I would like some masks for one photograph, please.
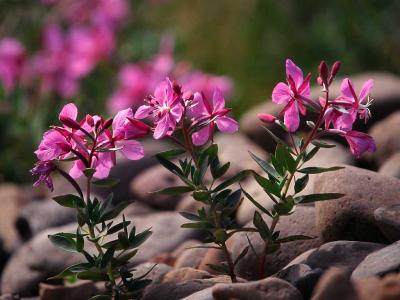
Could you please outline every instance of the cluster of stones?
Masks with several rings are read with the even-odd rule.
[[[325,167],[344,164],[344,169],[314,176],[304,193],[340,192],[346,195],[341,199],[300,206],[292,215],[281,219],[277,228],[283,235],[302,234],[315,237],[314,239],[283,244],[279,251],[267,258],[267,278],[258,280],[258,260],[253,251],[249,251],[236,267],[240,283],[232,284],[229,277],[216,274],[206,265],[220,263],[225,258],[217,249],[192,248],[203,245],[201,232],[179,228],[184,221],[178,211],[194,212],[201,207],[188,196],[181,197],[160,195],[151,192],[167,186],[180,185],[177,179],[151,158],[151,154],[164,150],[169,147],[149,140],[145,144],[148,156],[144,160],[132,163],[127,161],[114,168],[112,176],[122,178],[121,184],[114,191],[117,202],[128,198],[136,202],[125,211],[126,219],[132,219],[139,230],[152,227],[153,235],[143,246],[131,262],[139,276],[157,264],[148,276],[153,281],[144,292],[144,300],[183,299],[216,300],[241,299],[299,300],[303,299],[326,300],[336,299],[369,300],[400,299],[400,85],[400,78],[389,74],[376,73],[353,76],[356,87],[367,78],[375,78],[375,87],[373,93],[374,103],[371,108],[373,117],[368,125],[357,125],[374,136],[378,151],[356,162],[347,149],[336,140],[337,148],[323,149],[308,164]],[[46,280],[70,265],[81,261],[81,256],[56,249],[48,240],[47,234],[73,231],[76,227],[74,211],[59,206],[53,202],[45,191],[33,191],[29,188],[2,184],[0,188],[0,234],[3,244],[0,252],[1,286],[2,299],[13,299],[10,294],[19,295],[24,299],[87,299],[103,288],[87,281],[67,285]],[[248,154],[248,149],[260,156],[266,157],[275,146],[273,142],[260,127],[256,115],[260,112],[279,114],[279,107],[272,104],[262,104],[243,115],[241,122],[241,133],[217,137],[222,160],[233,163],[232,171],[257,167]],[[238,256],[250,239],[257,255],[263,251],[263,243],[256,233],[236,234],[228,243],[234,257]],[[241,226],[251,223],[255,208],[248,200],[243,200],[235,218]],[[266,207],[273,204],[252,180],[243,182],[244,188]],[[62,194],[69,192],[68,187],[56,179],[55,192]],[[271,130],[285,139],[283,132],[271,125]],[[99,197],[105,197],[109,191],[97,190]],[[332,94],[338,93],[339,86],[332,86]],[[265,215],[265,222],[271,222]]]

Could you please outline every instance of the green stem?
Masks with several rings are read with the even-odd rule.
[[[237,279],[234,270],[234,266],[232,258],[230,253],[226,246],[226,244],[224,241],[222,244],[222,250],[224,251],[227,261],[229,270],[229,274],[231,278],[232,283],[236,283],[237,281]]]
[[[265,266],[267,253],[268,247],[268,241],[266,241],[264,246],[264,250],[262,254],[260,265],[259,274],[259,279],[263,279],[265,274]],[[271,234],[273,234],[276,226],[279,220],[280,216],[279,215],[275,217],[274,217],[271,224],[270,229]]]

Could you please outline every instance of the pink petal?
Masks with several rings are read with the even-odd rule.
[[[159,139],[165,136],[171,129],[175,129],[175,120],[172,121],[170,117],[170,114],[165,114],[157,123],[153,136],[155,139]]]
[[[212,129],[212,125],[209,125],[204,127],[198,131],[192,134],[192,140],[194,145],[199,146],[204,145],[210,138]]]
[[[296,66],[292,60],[288,59],[286,61],[286,75],[291,77],[295,83],[296,87],[299,88],[303,82],[303,73],[301,69],[297,66]]]
[[[376,145],[374,140],[372,137],[365,133],[356,131],[350,131],[345,134],[346,139],[349,144],[351,152],[358,158],[365,152],[375,152],[376,150]]]
[[[138,119],[142,119],[146,118],[151,115],[152,110],[153,112],[153,107],[147,105],[143,105],[139,107],[135,113],[134,117]]]
[[[118,147],[122,147],[121,152],[127,159],[134,160],[138,160],[144,157],[144,149],[142,144],[134,140],[122,140],[124,141],[119,141],[117,144]]]
[[[218,89],[217,88],[214,92],[212,100],[213,100],[213,112],[216,112],[221,110],[224,109],[225,105],[225,101],[224,96],[220,90]]]
[[[298,106],[296,101],[292,101],[285,109],[284,118],[284,123],[286,127],[287,127],[289,132],[294,132],[298,129],[300,121],[299,114]]]
[[[372,79],[368,79],[363,85],[360,92],[359,97],[359,101],[362,102],[368,95],[373,87],[374,83],[374,80]]]
[[[348,100],[352,100],[352,102],[354,102],[356,101],[354,93],[354,88],[353,84],[349,78],[346,78],[342,80],[341,87],[340,86],[341,93],[344,98]]]
[[[334,125],[334,128],[337,129],[345,131],[350,131],[352,128],[354,121],[355,123],[356,117],[356,112],[349,112],[347,113],[342,113],[333,121]]]
[[[96,166],[96,172],[92,175],[96,178],[101,179],[107,178],[109,175],[111,168],[103,165],[104,164],[100,164]]]
[[[212,111],[208,111],[203,98],[202,94],[198,92],[197,91],[194,95],[193,101],[189,111],[190,117],[193,118],[198,119],[208,115],[212,113]]]
[[[238,131],[239,126],[238,122],[231,118],[226,116],[224,116],[216,119],[216,123],[218,128],[221,132],[232,133]]]
[[[291,96],[290,89],[285,83],[281,82],[279,82],[274,88],[272,92],[272,101],[275,103],[280,104],[284,103],[285,104],[290,100]]]
[[[76,160],[73,165],[69,172],[69,174],[72,178],[77,179],[83,175],[83,170],[86,168],[84,164],[80,160]]]
[[[178,102],[172,107],[171,108],[170,112],[169,112],[171,116],[175,119],[176,122],[179,122],[181,119],[182,115],[184,111],[184,109],[182,105]]]
[[[68,103],[70,104],[66,104],[62,109],[59,115],[59,119],[64,118],[69,118],[73,120],[76,120],[78,114],[78,110],[75,104],[73,103]]]
[[[127,108],[129,109],[122,110],[116,114],[113,120],[112,127],[114,131],[117,131],[123,129],[124,125],[129,121],[127,119],[128,117],[133,118],[133,113],[131,108]]]

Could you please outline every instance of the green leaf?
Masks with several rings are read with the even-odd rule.
[[[290,153],[289,149],[286,146],[282,145],[278,145],[275,152],[276,158],[280,161],[285,163],[286,168],[290,173],[294,173],[296,170],[297,165],[295,160]]]
[[[49,280],[56,279],[61,279],[75,274],[84,271],[88,270],[93,266],[89,263],[80,263],[68,267],[60,273],[55,276],[48,278]]]
[[[123,226],[127,226],[132,222],[128,221],[123,221],[125,222],[121,222],[113,226],[109,229],[107,231],[107,235],[115,233],[119,231],[125,227]]]
[[[86,177],[92,177],[93,175],[96,171],[95,169],[91,168],[86,168],[83,172]]]
[[[114,178],[104,178],[106,179],[101,179],[93,182],[93,184],[99,187],[104,188],[110,188],[116,185],[120,182],[120,179]]]
[[[313,149],[308,152],[307,153],[304,158],[305,163],[306,162],[312,159],[316,154],[319,150],[321,148],[317,147],[314,147]]]
[[[321,148],[331,148],[336,147],[336,145],[327,143],[319,140],[313,140],[315,141],[310,142],[314,145]]]
[[[278,239],[275,240],[276,243],[285,243],[294,241],[303,240],[307,240],[314,239],[314,237],[312,237],[304,235],[293,235],[291,236],[290,236]]]
[[[115,249],[111,247],[112,248],[108,248],[106,252],[104,254],[101,259],[100,267],[102,268],[106,268],[109,263],[111,263],[112,260],[115,252]]]
[[[142,244],[152,235],[151,228],[150,228],[134,236],[132,235],[129,239],[129,247],[131,248],[135,248],[141,245]]]
[[[195,223],[186,223],[181,225],[182,228],[202,229],[209,229],[213,228],[213,225],[207,222],[197,222]]]
[[[98,295],[94,296],[88,299],[91,300],[111,300],[112,298],[112,296],[110,295]]]
[[[260,204],[249,194],[242,188],[242,191],[244,194],[253,204],[254,205],[260,210],[264,213],[271,217],[271,218],[273,217],[269,211]]]
[[[288,146],[286,142],[285,142],[274,134],[273,132],[266,127],[264,126],[262,126],[271,136],[277,144],[279,144],[283,145]]]
[[[278,173],[270,163],[258,157],[251,152],[249,150],[249,153],[253,160],[268,174],[273,177],[277,180],[281,177],[280,176]]]
[[[194,221],[201,221],[201,218],[197,215],[192,213],[186,212],[179,212],[180,215],[189,220]]]
[[[214,179],[217,179],[221,177],[226,174],[226,173],[230,167],[230,162],[228,162],[226,163],[221,166],[214,172],[212,170],[212,175]]]
[[[164,151],[156,154],[156,156],[163,157],[161,158],[169,159],[174,158],[183,154],[187,151],[183,149],[172,149],[170,150]]]
[[[343,167],[336,166],[336,167],[323,168],[321,167],[309,167],[303,168],[299,170],[298,171],[298,172],[306,174],[316,174],[326,172],[334,171],[339,170],[345,168]]]
[[[155,155],[156,158],[160,163],[162,165],[171,172],[183,176],[184,174],[180,168],[169,160],[159,155]]]
[[[254,212],[253,223],[254,225],[257,229],[261,237],[264,241],[271,240],[272,235],[270,230],[268,226],[265,222],[262,217],[258,211],[256,211]]]
[[[255,173],[254,172],[254,177],[259,185],[265,190],[270,193],[278,197],[280,197],[280,191],[279,186],[274,183],[266,178],[263,177]]]
[[[234,264],[235,267],[240,261],[240,260],[244,258],[248,251],[250,247],[250,245],[249,245],[245,247],[238,256],[235,260],[233,264]]]
[[[76,243],[70,235],[62,233],[58,233],[53,235],[48,235],[48,237],[53,244],[58,247],[68,252],[77,252],[76,247]],[[75,234],[71,234],[74,236],[75,236]]]
[[[76,195],[70,194],[66,194],[68,195],[64,195],[53,197],[54,202],[55,201],[62,206],[71,208],[75,208],[79,207],[81,208],[85,207],[85,203],[83,200],[83,199]]]
[[[295,181],[295,185],[294,190],[295,188],[295,193],[299,193],[300,192],[306,187],[309,180],[309,175],[307,174],[302,177],[301,177]]]
[[[282,216],[285,215],[289,215],[294,212],[295,203],[294,199],[290,196],[285,199],[285,200],[274,205],[274,210],[277,214]]]
[[[77,274],[77,278],[83,280],[103,281],[108,281],[109,279],[107,274],[102,273],[98,271],[84,271]]]
[[[176,187],[171,187],[162,189],[155,192],[153,193],[157,193],[165,195],[179,195],[190,192],[194,190],[194,187],[190,186],[174,186]]]
[[[84,248],[84,241],[83,236],[80,232],[79,228],[78,227],[76,234],[76,248],[77,252],[82,252]]]
[[[253,172],[250,170],[244,170],[242,171],[241,171],[235,175],[226,180],[220,184],[211,191],[214,193],[220,191],[228,187],[234,183],[239,181],[246,177],[247,176]]]
[[[320,201],[331,200],[340,198],[344,196],[345,196],[345,194],[337,193],[321,193],[319,194],[312,194],[296,197],[295,200],[298,203],[310,203]]]
[[[113,219],[119,215],[130,203],[131,202],[125,201],[127,202],[122,202],[118,203],[115,207],[103,213],[102,214],[99,219],[99,222],[103,222],[108,220]]]
[[[210,192],[206,190],[198,190],[193,192],[193,198],[198,201],[202,201],[203,202],[209,200],[210,196]]]

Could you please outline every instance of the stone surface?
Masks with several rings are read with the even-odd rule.
[[[208,279],[213,277],[211,274],[205,271],[199,270],[193,268],[187,267],[182,267],[184,268],[175,269],[168,272],[163,278],[162,282],[180,282],[195,279]]]
[[[68,300],[72,299],[77,300],[86,300],[96,295],[97,294],[97,290],[93,282],[89,281],[80,281],[75,284],[69,285],[52,285],[44,283],[41,283],[39,287],[39,295],[41,300],[55,300],[53,299],[62,300]]]
[[[318,283],[316,287],[313,295],[312,300],[359,300],[357,293],[353,285],[349,279],[349,276],[347,272],[341,269],[337,268],[331,268],[324,274]]]
[[[300,234],[315,237],[317,236],[314,223],[315,221],[314,208],[307,206],[299,206],[293,214],[289,216],[282,217],[277,226],[276,230],[280,231],[280,236],[283,237],[291,235]],[[282,244],[280,249],[273,254],[267,256],[266,267],[267,265],[266,275],[271,275],[277,272],[281,269],[297,256],[310,249],[320,246],[321,242],[319,238],[297,241]],[[233,258],[236,258],[248,244],[246,234],[249,238],[257,254],[260,256],[264,249],[264,243],[258,233],[240,233],[235,235],[228,241],[231,249]],[[246,279],[254,279],[258,278],[259,262],[256,256],[251,250],[244,257],[237,265],[237,275]],[[265,217],[265,222],[270,223],[270,217]],[[253,225],[249,223],[246,227]]]
[[[177,255],[174,266],[174,268],[180,268],[187,267],[198,268],[202,260],[206,254],[208,250],[207,248],[194,248],[188,249],[186,248],[186,249],[182,251],[179,255]],[[192,244],[186,244],[185,247],[188,247],[201,246],[202,244],[198,242],[199,241],[193,243],[191,240]]]
[[[312,248],[302,253],[295,258],[289,263],[283,268],[285,268],[289,267],[295,264],[304,264],[307,259],[314,251],[318,249],[319,248]]]
[[[204,255],[199,264],[198,269],[208,271],[206,272],[214,273],[214,271],[210,268],[209,268],[208,264],[218,264],[222,262],[226,261],[225,255],[224,254],[222,250],[211,248],[209,248]]]
[[[28,204],[21,209],[15,221],[15,226],[22,241],[26,241],[39,232],[46,229],[64,225],[76,221],[76,213],[75,209],[63,207],[54,201],[47,199],[49,200],[33,201]]]
[[[322,275],[324,271],[319,268],[313,269],[309,266],[305,264],[294,264],[282,270],[273,276],[275,276],[290,283],[299,290],[302,295],[304,299],[309,299],[315,286]]]
[[[148,262],[146,262],[138,265],[134,267],[134,271],[132,273],[134,278],[136,278],[148,273],[148,275],[144,278],[152,280],[152,284],[159,282],[162,280],[165,274],[172,270],[172,267],[165,264],[156,264]]]
[[[303,298],[298,290],[286,281],[276,278],[267,278],[262,280],[246,283],[224,284],[215,285],[212,289],[212,294],[215,300],[228,300],[232,299],[245,300],[264,299],[285,300],[302,300]]]
[[[146,289],[142,300],[176,300],[184,298],[189,296],[196,292],[203,290],[212,286],[218,283],[225,283],[230,282],[230,278],[227,276],[218,276],[213,278],[201,279],[192,279],[184,281],[176,282],[178,281],[170,281],[152,285],[147,288]]]
[[[368,255],[385,247],[383,244],[364,242],[354,241],[335,241],[324,244],[311,253],[304,263],[314,269],[316,268],[327,269],[330,267],[338,267],[344,269],[348,272],[353,271],[362,260]]]
[[[377,148],[376,152],[370,155],[379,165],[383,164],[389,157],[395,153],[400,151],[400,139],[398,138],[400,135],[400,111],[393,113],[385,119],[375,124],[371,129],[369,133],[375,140]]]
[[[397,152],[391,156],[383,163],[379,169],[379,173],[384,175],[393,177],[400,178],[400,152]]]
[[[161,165],[159,164],[146,169],[142,172],[132,181],[131,186],[131,190],[136,196],[138,201],[141,201],[147,204],[156,208],[163,209],[174,209],[182,198],[182,196],[168,195],[162,195],[154,192],[168,187],[182,185],[182,183],[180,179]]]
[[[390,274],[381,279],[374,277],[370,277],[366,278],[358,279],[354,281],[354,285],[358,293],[360,300],[395,300],[400,299],[400,274]]]
[[[365,257],[355,269],[352,274],[352,278],[359,278],[375,276],[383,276],[389,273],[394,272],[400,272],[400,241],[395,243],[381,249],[372,253]]]
[[[382,234],[377,225],[373,214],[374,210],[382,206],[392,205],[397,203],[400,196],[400,179],[385,176],[371,171],[349,166],[344,167],[346,168],[337,171],[324,173],[317,175],[314,186],[314,193],[326,193],[330,192],[339,193],[343,193],[345,196],[339,199],[317,202],[315,203],[316,211],[316,224],[321,237],[324,241],[345,240],[355,240],[375,242],[385,242],[386,238]]]
[[[378,226],[382,232],[389,241],[394,242],[400,239],[400,205],[395,205],[387,207],[380,207],[374,211],[374,216]]]
[[[214,300],[214,298],[212,295],[212,287],[210,287],[205,289],[204,289],[190,295],[182,299],[183,300]]]

